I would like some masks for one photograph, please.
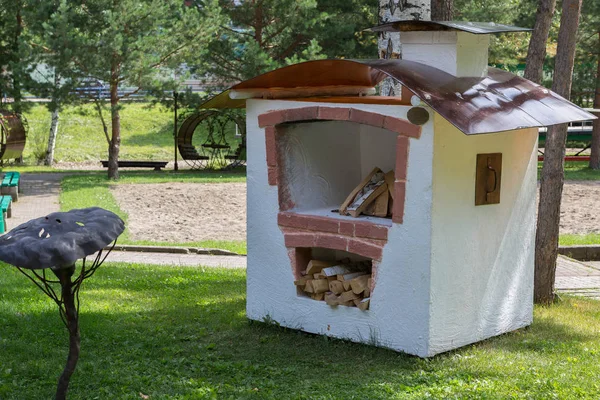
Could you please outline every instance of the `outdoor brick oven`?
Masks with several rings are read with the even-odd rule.
[[[203,108],[247,107],[248,243],[247,314],[250,319],[276,322],[282,326],[384,347],[426,357],[531,324],[538,127],[594,117],[550,91],[510,73],[487,67],[487,34],[516,28],[455,23],[421,22],[417,32],[408,32],[405,60],[321,60],[285,67],[239,84],[206,103]],[[385,208],[381,216],[342,216],[338,210],[362,181],[372,175],[376,167],[386,174]],[[403,84],[402,98],[373,96],[373,88],[387,76]],[[415,21],[376,28],[403,30],[415,28]],[[344,265],[360,265],[360,273],[343,269]]]

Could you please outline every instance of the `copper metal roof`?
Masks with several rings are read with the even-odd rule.
[[[488,22],[447,21],[427,21],[401,20],[387,23],[371,28],[370,31],[379,32],[385,31],[390,32],[425,31],[462,31],[474,34],[488,34],[514,32],[532,31],[532,29]]]
[[[596,117],[551,91],[526,79],[496,68],[489,68],[487,77],[479,78],[458,78],[443,71],[420,63],[404,60],[316,60],[284,67],[240,83],[203,104],[200,108],[237,108],[245,106],[245,100],[234,100],[229,97],[230,90],[249,89],[314,87],[334,86],[338,85],[364,87],[376,85],[387,76],[391,77],[413,92],[426,104],[467,135],[489,133],[523,128],[547,126],[576,121],[595,119]]]

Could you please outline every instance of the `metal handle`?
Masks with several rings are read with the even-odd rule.
[[[496,170],[492,167],[490,158],[489,157],[487,161],[488,165],[487,166],[488,172],[490,171],[493,173],[494,179],[493,189],[488,189],[488,179],[486,179],[485,192],[486,190],[486,199],[487,199],[489,195],[497,190],[497,174]]]

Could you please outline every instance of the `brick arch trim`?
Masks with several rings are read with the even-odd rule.
[[[278,186],[280,210],[286,211],[294,207],[293,201],[290,197],[285,182],[281,182],[280,169],[281,165],[280,158],[278,154],[277,131],[279,124],[318,121],[346,121],[385,129],[397,133],[396,158],[395,175],[393,221],[397,223],[402,223],[404,211],[404,202],[408,162],[409,138],[419,139],[421,132],[421,127],[413,124],[404,119],[348,107],[335,107],[311,106],[306,107],[271,111],[258,115],[258,126],[265,129],[266,153],[266,158],[268,170],[268,183],[272,186]]]
[[[311,107],[277,110],[264,113],[258,116],[259,128],[265,128],[271,126],[275,126],[283,123],[316,121],[320,120],[333,121],[347,121],[386,129],[404,136],[419,139],[422,127],[413,124],[404,119],[352,108],[338,107],[311,106]]]

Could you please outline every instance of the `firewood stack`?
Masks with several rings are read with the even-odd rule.
[[[311,260],[303,274],[302,278],[294,282],[296,286],[303,290],[310,297],[315,300],[324,301],[331,306],[342,306],[357,307],[362,310],[366,310],[369,308],[370,296],[370,290],[372,282],[372,265],[371,261],[351,262],[348,258],[337,262],[333,262],[317,260]]]
[[[394,171],[390,171],[386,174],[380,168],[374,168],[372,172],[352,191],[340,207],[339,212],[342,215],[357,217],[362,214],[370,216],[383,217],[391,217],[392,213],[394,197],[394,184],[395,180]]]

